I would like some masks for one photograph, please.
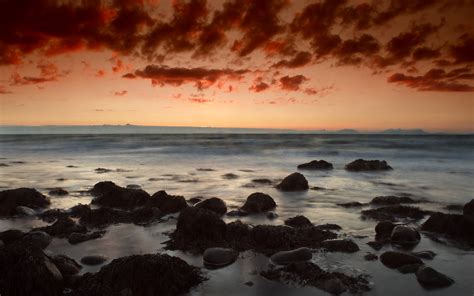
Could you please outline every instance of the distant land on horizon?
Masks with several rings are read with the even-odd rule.
[[[130,134],[206,134],[250,134],[254,133],[261,134],[351,134],[375,134],[398,135],[418,135],[441,134],[473,134],[464,132],[455,133],[437,132],[428,132],[422,129],[389,129],[378,131],[360,131],[353,129],[327,130],[323,129],[308,130],[286,129],[254,128],[233,128],[211,127],[192,127],[170,126],[144,126],[127,124],[125,125],[55,125],[33,126],[20,126],[8,125],[0,126],[0,134],[6,135],[11,134]]]

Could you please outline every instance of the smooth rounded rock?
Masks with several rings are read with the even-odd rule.
[[[282,191],[304,191],[309,189],[308,181],[306,179],[301,173],[296,172],[289,175],[282,180],[276,187],[278,189]]]
[[[401,225],[399,225],[393,228],[391,235],[391,239],[392,243],[398,244],[404,246],[412,246],[418,244],[421,238],[421,237],[418,231],[412,227]]]
[[[276,264],[281,265],[286,265],[291,263],[304,261],[308,261],[312,259],[312,253],[310,249],[305,247],[301,247],[303,248],[300,248],[288,251],[284,251],[278,252],[271,256],[271,261]]]
[[[418,281],[424,286],[428,288],[438,288],[445,287],[449,286],[454,283],[454,280],[430,267],[426,266],[420,266],[416,272],[416,276]]]
[[[73,259],[64,255],[58,255],[51,257],[51,259],[63,276],[70,275],[74,275],[78,273],[82,267],[80,264],[79,264]]]
[[[380,256],[380,261],[386,266],[390,268],[398,268],[405,265],[417,264],[421,264],[423,263],[421,259],[413,255],[400,252],[392,251],[387,251]]]
[[[18,215],[23,216],[33,216],[37,213],[33,209],[25,206],[19,206],[15,208]]]
[[[86,256],[82,258],[81,258],[80,262],[83,264],[88,265],[98,265],[103,263],[107,261],[109,259],[105,256],[101,255],[89,255],[91,256]]]
[[[227,207],[225,202],[221,199],[216,197],[211,197],[213,198],[206,199],[202,201],[195,204],[195,207],[202,208],[213,211],[214,212],[220,215],[224,215],[227,211]]]
[[[245,203],[242,207],[241,210],[242,210],[249,213],[260,213],[269,211],[275,208],[276,204],[272,197],[270,195],[259,192],[257,192],[249,195]]]
[[[375,226],[375,230],[377,238],[386,238],[390,237],[392,232],[396,225],[393,222],[389,221],[381,221]]]
[[[47,247],[51,242],[52,241],[52,237],[47,233],[43,231],[34,231],[32,232],[27,233],[22,237],[23,241],[27,242],[41,249],[43,249]]]
[[[220,248],[214,247],[216,248],[209,248],[205,250],[203,254],[203,258],[204,264],[213,267],[219,267],[228,265],[232,263],[236,260],[238,256],[238,252],[232,249],[228,248]]]
[[[360,250],[357,244],[353,241],[349,239],[333,239],[335,240],[330,240],[324,241],[321,243],[322,247],[326,248],[328,251],[333,252],[339,252],[352,253],[356,252]]]

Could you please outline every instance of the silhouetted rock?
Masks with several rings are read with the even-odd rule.
[[[276,204],[272,197],[266,194],[258,192],[249,195],[245,203],[242,207],[241,210],[242,210],[249,213],[259,213],[268,211],[274,209],[276,206]]]
[[[368,245],[374,249],[376,250],[380,250],[385,244],[387,242],[383,241],[371,241],[367,242],[367,244]]]
[[[221,199],[216,197],[213,197],[200,202],[195,205],[195,207],[203,208],[209,210],[210,210],[220,215],[224,215],[227,211],[227,207],[225,202]]]
[[[221,176],[223,177],[221,178],[229,180],[237,179],[240,177],[237,175],[232,173],[228,173]]]
[[[339,203],[336,205],[341,206],[347,208],[362,207],[364,204],[361,203],[356,201],[356,202]]]
[[[304,261],[308,261],[312,259],[312,253],[310,249],[305,247],[304,247],[296,249],[287,251],[285,251],[277,252],[271,256],[271,261],[276,264],[281,265],[286,265],[291,263]]]
[[[74,275],[80,272],[82,266],[73,259],[67,256],[63,255],[56,255],[51,257],[51,259],[63,276],[64,277],[70,275]]]
[[[107,261],[109,259],[105,256],[101,255],[90,255],[81,258],[80,262],[86,265],[98,265],[103,263]]]
[[[309,189],[308,182],[304,176],[304,175],[301,174],[296,172],[289,175],[282,180],[276,187],[278,189],[282,191],[302,191],[307,190]]]
[[[345,169],[349,171],[373,171],[388,170],[392,170],[392,167],[389,166],[386,161],[374,160],[370,160],[358,159],[350,163],[346,164]]]
[[[401,225],[399,225],[394,227],[391,234],[391,242],[397,244],[404,246],[412,246],[418,244],[421,238],[421,237],[418,231],[412,227]]]
[[[71,213],[68,211],[67,211],[60,209],[51,209],[43,212],[38,215],[42,220],[47,222],[50,223],[51,223],[58,219],[68,217]]]
[[[89,205],[80,204],[73,206],[69,211],[71,216],[77,218],[87,214],[90,213],[91,209]]]
[[[312,286],[323,290],[329,293],[338,295],[347,291],[353,294],[359,294],[370,289],[369,283],[365,276],[350,276],[337,272],[328,272],[323,270],[317,265],[311,262],[296,262],[280,268],[263,271],[259,274],[268,279],[285,283],[290,282],[298,283],[303,286]]]
[[[16,211],[19,216],[34,216],[36,213],[36,211],[28,207],[22,206],[18,206],[17,208],[16,206]]]
[[[394,230],[395,226],[397,225],[390,221],[380,221],[382,222],[378,222],[376,226],[375,225],[376,239],[380,240],[383,239],[390,238],[393,228]]]
[[[12,189],[8,190],[0,191],[0,216],[13,216],[17,214],[17,207],[22,206],[32,208],[43,208],[49,205],[50,203],[49,199],[35,189],[27,188],[20,188],[16,189]]]
[[[371,202],[369,203],[376,205],[394,205],[404,203],[415,203],[417,202],[409,197],[403,196],[378,196],[374,198],[373,198]]]
[[[52,190],[47,194],[51,195],[56,196],[64,196],[69,194],[69,192],[61,188],[57,188]]]
[[[454,283],[454,280],[430,267],[426,266],[420,266],[416,272],[416,276],[418,281],[425,287],[430,288],[438,288],[450,286]]]
[[[289,218],[284,221],[284,224],[293,227],[308,227],[313,226],[313,225],[309,219],[302,215],[297,215],[297,216]]]
[[[77,224],[75,221],[68,217],[61,217],[56,222],[51,225],[33,229],[36,231],[43,231],[47,233],[52,236],[63,238],[68,237],[72,233],[76,232],[77,233],[86,233],[88,229],[84,226]]]
[[[188,206],[184,197],[182,196],[169,195],[163,190],[157,192],[151,197],[149,205],[153,207],[156,207],[166,214],[179,212]]]
[[[91,193],[95,197],[92,201],[93,204],[97,204],[103,206],[109,207],[113,207],[125,209],[132,209],[141,206],[145,205],[150,199],[150,195],[146,192],[140,189],[130,189],[121,187],[116,185],[113,182],[107,181],[105,182],[99,182],[92,188]]]
[[[336,224],[326,223],[327,224],[322,224],[314,226],[316,228],[322,230],[341,230],[342,228],[342,227]]]
[[[239,210],[234,210],[227,212],[227,214],[226,215],[230,217],[240,217],[247,216],[248,214],[247,212]]]
[[[423,265],[424,264],[411,264],[407,265],[404,265],[397,268],[398,271],[403,274],[414,273],[419,269],[419,267]]]
[[[297,168],[301,170],[326,170],[333,169],[333,165],[330,163],[324,160],[313,160],[313,161],[306,163],[298,165]]]
[[[467,219],[465,215],[452,214],[434,213],[422,225],[421,230],[428,231],[442,234],[474,246],[474,223],[472,223]]]
[[[364,259],[367,261],[373,261],[378,260],[378,256],[376,254],[370,253],[366,253],[368,254],[364,255]]]
[[[193,197],[189,199],[188,198],[188,202],[193,205],[197,204],[198,202],[202,201],[203,198],[199,197]]]
[[[57,296],[62,295],[63,285],[63,278],[60,272],[53,262],[43,253],[41,249],[25,242],[19,241],[6,245],[0,249],[0,293],[3,295],[24,295],[47,296]]]
[[[215,247],[213,248],[209,248],[205,250],[203,254],[203,258],[204,264],[210,267],[219,267],[226,266],[234,262],[237,258],[239,253],[232,249],[228,248],[221,248]]]
[[[68,238],[68,242],[72,244],[77,244],[86,241],[95,239],[102,238],[106,232],[107,231],[103,230],[101,231],[97,231],[90,233],[77,233],[75,232],[70,234]]]
[[[5,244],[9,244],[21,239],[25,234],[23,231],[15,229],[10,229],[12,230],[8,230],[1,232],[0,233],[0,241],[1,239],[4,243]]]
[[[430,212],[422,210],[416,207],[400,205],[392,205],[394,206],[389,206],[366,210],[362,211],[362,218],[370,218],[379,221],[396,221],[400,219],[408,218],[417,220],[421,219],[426,215],[430,213]]]
[[[463,210],[464,205],[458,204],[449,204],[451,205],[447,205],[446,204],[445,209],[452,211],[457,211],[462,212]]]
[[[474,224],[474,199],[471,200],[471,201],[466,204],[463,208],[463,214],[465,218],[466,219],[472,223]]]
[[[41,249],[45,249],[51,242],[52,241],[52,237],[47,233],[42,231],[31,231],[33,232],[26,233],[22,238],[23,241],[33,245]]]
[[[422,260],[415,256],[405,253],[393,251],[387,251],[380,256],[380,261],[385,265],[390,268],[397,268],[405,265],[418,264],[423,264]]]
[[[131,218],[129,214],[125,211],[116,209],[108,208],[99,208],[97,209],[93,209],[89,211],[84,211],[79,220],[79,224],[94,227],[102,227],[107,226],[111,224],[124,223],[131,223]]]
[[[278,214],[272,211],[271,212],[267,212],[266,215],[267,218],[271,220],[278,218]]]
[[[181,295],[186,293],[193,287],[201,283],[204,279],[201,275],[199,269],[189,265],[184,261],[176,257],[172,257],[168,255],[154,254],[147,254],[145,255],[134,255],[116,259],[106,266],[102,267],[100,271],[94,274],[86,273],[79,282],[78,287],[71,295],[74,296],[105,296],[128,295]]]
[[[339,252],[352,253],[356,252],[360,250],[357,244],[353,241],[349,239],[334,239],[336,240],[331,240],[323,241],[321,245],[326,249],[329,251],[334,252]]]

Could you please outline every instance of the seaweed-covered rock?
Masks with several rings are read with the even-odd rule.
[[[172,257],[168,255],[154,254],[147,254],[145,255],[136,255],[119,258],[114,260],[109,264],[105,266],[97,273],[84,275],[80,281],[79,286],[71,295],[74,296],[81,296],[85,295],[92,296],[138,295],[150,296],[153,295],[178,295],[186,293],[193,287],[201,283],[204,279],[201,275],[199,269],[189,265],[184,261],[176,257]]]
[[[334,252],[339,252],[352,253],[356,252],[360,250],[357,244],[353,241],[349,239],[336,239],[332,240],[322,241],[322,247],[323,247],[329,251]]]
[[[410,254],[400,252],[392,251],[387,251],[380,256],[380,261],[386,266],[390,268],[398,268],[405,265],[417,264],[421,264],[423,263],[421,259],[417,257]]]
[[[42,208],[47,207],[50,203],[49,199],[35,189],[29,188],[19,188],[1,191],[0,192],[0,216],[13,216],[17,214],[17,207],[22,206],[32,208]]]
[[[430,288],[438,288],[445,287],[449,286],[454,283],[454,280],[430,267],[424,265],[419,267],[416,273],[417,280],[425,287]]]
[[[391,234],[391,242],[397,244],[404,246],[412,246],[418,244],[421,238],[421,237],[418,231],[412,227],[401,225],[397,225],[399,226],[394,227]]]
[[[421,219],[430,212],[422,210],[417,207],[408,206],[402,205],[391,205],[393,206],[388,206],[371,209],[362,211],[362,218],[368,218],[373,219],[379,221],[396,221],[400,219],[410,218],[416,220]]]
[[[133,189],[125,188],[115,185],[113,182],[107,181],[105,182],[99,182],[92,188],[91,193],[95,197],[92,201],[92,203],[108,207],[113,207],[125,209],[132,209],[137,207],[142,206],[148,202],[151,196],[146,192],[140,189]]]
[[[302,215],[297,215],[297,216],[289,218],[284,221],[284,224],[293,227],[309,227],[313,226],[313,225],[310,220],[306,217]]]
[[[474,246],[474,224],[467,220],[464,215],[437,213],[433,213],[422,225],[421,230],[428,231],[442,234]]]
[[[271,261],[276,264],[281,265],[286,265],[291,263],[304,261],[308,261],[312,259],[312,253],[310,249],[305,247],[287,251],[281,251],[276,253],[271,256]]]
[[[313,161],[306,163],[298,165],[297,168],[301,170],[328,170],[333,169],[333,165],[330,163],[324,160],[313,160]]]
[[[187,207],[186,199],[182,196],[169,195],[163,190],[157,192],[151,197],[149,205],[152,207],[158,207],[162,212],[167,214],[179,212]]]
[[[378,197],[374,197],[370,203],[376,205],[394,205],[404,203],[416,203],[416,201],[406,196],[376,196]]]
[[[328,272],[323,270],[317,265],[311,262],[296,262],[280,268],[263,271],[260,274],[264,277],[270,280],[286,283],[287,282],[295,282],[305,286],[312,286],[323,290],[329,293],[338,295],[347,291],[354,294],[359,294],[370,289],[369,283],[366,276],[362,275],[354,277],[337,272]]]
[[[392,170],[392,167],[388,165],[386,161],[384,159],[383,161],[377,160],[370,160],[358,159],[350,163],[346,164],[345,169],[349,171],[356,171],[354,172],[363,171],[377,171]]]
[[[282,180],[276,187],[278,189],[282,191],[304,191],[309,189],[308,182],[305,177],[300,173],[296,172],[289,175]]]
[[[216,247],[212,248],[209,248],[204,251],[203,256],[203,260],[205,265],[213,268],[226,266],[234,262],[237,258],[239,253],[232,249],[228,248],[223,248]]]
[[[212,197],[204,200],[194,205],[197,207],[207,209],[212,211],[220,215],[224,215],[227,211],[227,207],[225,202],[221,199],[216,197]]]
[[[471,200],[471,201],[464,205],[463,210],[463,214],[465,218],[466,219],[472,223],[474,224],[474,199]]]
[[[101,231],[97,231],[90,233],[79,233],[75,232],[70,234],[68,237],[68,242],[72,244],[77,244],[86,241],[101,238],[103,237],[106,231],[104,230],[99,230]]]
[[[242,207],[241,210],[242,210],[249,213],[259,213],[268,211],[273,209],[276,207],[276,203],[270,195],[259,192],[257,192],[249,195],[245,203]]]
[[[63,283],[63,278],[60,272],[53,262],[43,253],[41,249],[31,244],[22,241],[18,241],[7,245],[0,249],[0,295],[24,295],[47,296],[57,296],[62,295]]]
[[[56,222],[51,225],[33,229],[36,231],[44,231],[50,235],[62,238],[67,237],[72,233],[86,233],[88,229],[84,226],[77,224],[75,221],[68,217],[61,217]]]

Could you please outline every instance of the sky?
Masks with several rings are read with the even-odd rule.
[[[370,1],[235,0],[219,1],[192,0],[188,1],[170,0],[0,0],[0,125],[85,125],[120,124],[177,126],[310,129],[338,129],[379,130],[391,128],[421,128],[429,131],[474,132],[474,0],[400,0]]]

